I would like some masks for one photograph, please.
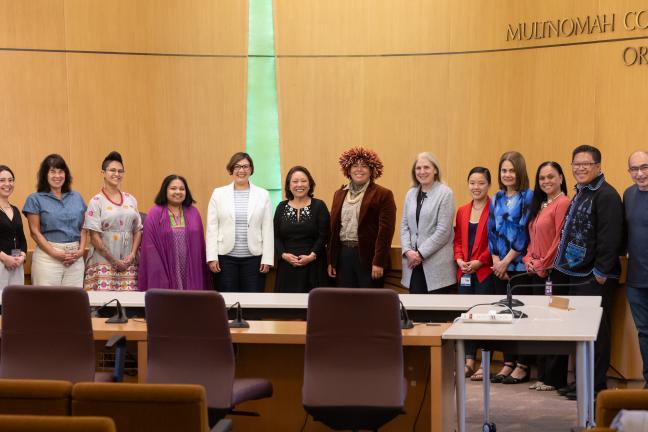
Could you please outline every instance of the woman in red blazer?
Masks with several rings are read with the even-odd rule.
[[[482,167],[474,167],[468,174],[468,185],[472,197],[472,201],[458,209],[456,217],[454,243],[454,257],[458,266],[457,277],[459,288],[459,294],[494,294],[492,263],[492,257],[488,247],[488,222],[490,199],[488,195],[491,179],[489,169]],[[466,359],[465,374],[475,381],[483,380],[483,369],[474,372],[477,345],[470,341],[466,346]]]

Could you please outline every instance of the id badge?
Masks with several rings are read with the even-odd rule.
[[[11,256],[14,257],[20,257],[22,254],[22,250],[20,249],[12,249],[11,252]]]
[[[461,286],[467,287],[471,286],[471,275],[465,274],[461,276],[460,283]]]

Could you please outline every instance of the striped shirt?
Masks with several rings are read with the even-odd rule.
[[[252,256],[248,248],[247,234],[248,228],[248,205],[250,189],[246,189],[244,190],[234,190],[235,222],[235,242],[233,250],[227,255],[235,257],[248,257]]]

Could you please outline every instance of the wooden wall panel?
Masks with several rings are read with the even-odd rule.
[[[24,1],[8,0],[0,0],[0,48],[18,48],[65,49],[65,28],[63,0],[28,0]]]
[[[429,0],[396,1],[390,0],[356,0],[352,1],[338,0],[321,1],[317,0],[275,0],[275,11],[277,26],[276,51],[278,55],[347,54],[378,54],[412,52],[446,51],[448,42],[448,29],[449,3]]]
[[[65,59],[64,54],[19,52],[0,52],[0,93],[2,97],[0,104],[0,141],[3,148],[0,163],[7,165],[13,170],[17,180],[14,193],[10,200],[21,209],[27,195],[35,190],[36,174],[40,161],[49,153],[58,152],[65,157],[69,156],[67,102],[67,89],[65,71]]]
[[[350,59],[331,58],[300,59],[286,58],[278,61],[278,80],[280,108],[280,128],[282,136],[282,173],[287,172],[292,165],[302,164],[309,168],[318,183],[316,194],[330,204],[334,191],[347,181],[339,170],[338,157],[343,151],[352,146],[365,146],[376,150],[385,163],[385,172],[379,183],[393,190],[400,209],[404,195],[411,182],[410,172],[411,164],[416,154],[421,151],[434,151],[443,161],[446,156],[446,113],[443,108],[447,103],[447,60],[439,58],[412,59],[408,58],[389,59],[383,58]]]
[[[647,46],[646,40],[636,42],[620,42],[599,46],[598,55],[600,64],[595,90],[597,96],[596,111],[596,130],[598,141],[607,150],[603,155],[603,168],[612,183],[622,193],[623,189],[632,183],[627,170],[627,159],[632,151],[639,149],[647,150],[648,123],[646,121],[648,110],[645,102],[648,97],[648,66],[640,66],[626,67],[622,61],[622,51],[627,46]]]
[[[104,156],[113,149],[122,152],[127,172],[123,189],[134,194],[140,204],[140,210],[145,211],[150,207],[164,176],[175,172],[186,177],[203,216],[213,187],[230,181],[224,167],[231,154],[244,148],[245,134],[244,88],[246,78],[245,59],[184,58],[127,56],[92,56],[68,54],[69,80],[71,158],[84,181],[82,187],[84,196],[88,197],[97,192],[102,184],[99,167]]]
[[[246,55],[247,47],[247,2],[243,0],[110,0],[65,0],[66,40],[68,49],[85,50],[167,53],[237,55]]]

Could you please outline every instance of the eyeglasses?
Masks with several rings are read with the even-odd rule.
[[[107,172],[114,175],[115,174],[124,174],[126,171],[122,169],[116,169],[112,168],[114,169],[109,169],[105,171]]]
[[[593,166],[599,164],[595,162],[579,162],[577,163],[571,163],[572,168],[576,169],[587,168],[589,169],[590,168]]]
[[[648,174],[648,164],[644,164],[642,165],[629,167],[628,172],[632,175],[636,175],[640,171],[644,174]]]
[[[0,178],[0,184],[14,184],[15,180],[14,178]]]
[[[240,165],[236,164],[238,165],[234,165],[233,170],[235,171],[244,170],[248,170],[252,167],[249,165]]]

